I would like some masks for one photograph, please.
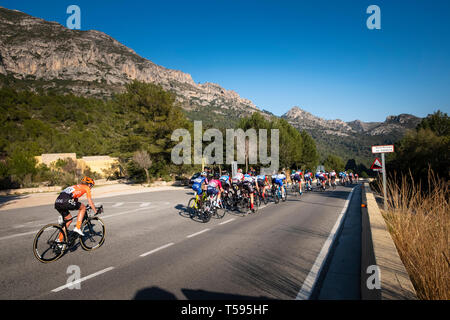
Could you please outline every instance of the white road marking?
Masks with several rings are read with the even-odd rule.
[[[148,202],[145,202],[141,204],[140,207],[146,207],[150,205],[152,203]]]
[[[151,209],[151,207],[143,207],[145,208],[141,208],[122,212],[116,214],[106,215],[102,215],[98,216],[102,218],[102,219],[106,219],[112,217],[118,216],[135,212]],[[40,230],[36,230],[34,231],[27,232],[23,233],[20,233],[2,237],[0,237],[0,241],[22,236],[33,234],[35,234]],[[52,222],[47,222],[49,223],[39,224],[34,226],[34,227],[51,223]],[[72,224],[76,222],[76,216],[72,222]]]
[[[235,218],[231,218],[233,219],[230,219],[226,221],[219,223],[219,225],[223,225],[230,222],[235,220]]]
[[[1,237],[0,236],[0,240],[4,240],[13,238],[26,235],[35,234],[40,230],[35,230],[37,231],[32,231],[24,233],[15,234],[7,236]]]
[[[152,250],[146,253],[140,255],[140,257],[144,257],[151,254],[166,248],[171,246],[175,244],[173,243],[169,243],[167,244]]]
[[[207,229],[205,229],[201,231],[187,236],[187,238],[190,238],[195,236],[201,234],[210,230],[208,227]]]
[[[52,292],[58,292],[62,290],[75,285],[82,282],[83,281],[87,280],[99,275],[107,272],[114,269],[114,267],[111,267],[104,269],[88,276],[82,278],[78,280],[71,282],[52,290]]]
[[[348,206],[354,190],[354,187],[350,193],[338,218],[335,224],[323,246],[312,267],[300,290],[297,295],[296,300],[307,300],[310,298],[319,276],[322,270],[327,257],[329,254],[331,246],[335,239],[340,226],[346,213]]]
[[[145,208],[135,209],[131,210],[118,213],[109,215],[101,216],[101,218],[104,218],[102,219],[113,217],[122,215],[131,213],[144,210],[148,210],[150,208],[148,207],[143,207]]]
[[[111,206],[113,207],[115,207],[113,208],[121,206],[125,203],[123,202],[119,202]]]

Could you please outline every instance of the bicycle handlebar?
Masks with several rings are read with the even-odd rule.
[[[95,207],[97,212],[95,215],[101,214],[103,211],[103,205],[102,205],[98,207]],[[92,209],[89,204],[87,205],[86,206],[86,210],[88,211],[92,210]]]

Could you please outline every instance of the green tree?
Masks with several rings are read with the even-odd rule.
[[[446,113],[438,112],[428,115],[417,127],[417,129],[409,132],[395,145],[395,152],[389,156],[387,166],[390,170],[405,174],[411,172],[416,179],[426,179],[429,167],[442,178],[449,179],[450,165],[450,122]]]
[[[434,113],[429,115],[417,126],[417,130],[424,129],[429,129],[435,133],[438,137],[446,136],[450,136],[450,119],[448,115],[439,110]]]
[[[344,170],[344,163],[343,159],[338,156],[334,155],[327,155],[329,156],[325,159],[324,164],[325,170],[329,171],[334,170],[337,172],[345,171]]]
[[[13,180],[17,181],[21,186],[23,186],[31,182],[32,176],[37,173],[36,165],[37,163],[36,159],[31,155],[27,153],[19,151],[15,151],[11,156],[11,157],[8,161],[8,172]]]
[[[302,140],[303,144],[302,155],[301,160],[302,158],[302,169],[306,169],[313,170],[317,167],[319,160],[319,154],[317,150],[315,141],[314,140],[307,132],[303,130],[301,133]]]

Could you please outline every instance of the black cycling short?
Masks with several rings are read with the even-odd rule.
[[[254,191],[252,184],[253,183],[248,182],[244,182],[243,185],[244,189],[248,191],[249,193],[253,193]]]
[[[260,188],[261,186],[263,188],[265,185],[265,181],[263,180],[257,180],[257,182]]]
[[[68,214],[69,216],[71,210],[77,210],[80,208],[81,204],[78,200],[77,198],[72,198],[69,194],[62,192],[58,197],[55,202],[55,208],[63,217],[64,219]]]

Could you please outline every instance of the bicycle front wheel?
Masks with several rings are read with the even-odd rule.
[[[50,224],[43,227],[36,235],[33,244],[33,252],[35,256],[40,262],[47,263],[55,261],[61,257],[67,247],[67,237],[61,226],[56,224]],[[60,242],[57,241],[61,232],[63,235],[63,240]]]
[[[204,205],[201,211],[201,219],[203,223],[205,223],[209,222],[211,218],[214,213],[214,204],[210,201],[208,199]]]
[[[80,243],[83,249],[90,251],[98,248],[104,243],[105,237],[105,226],[102,220],[97,217],[92,217],[94,218],[89,218],[82,223],[81,229],[85,236],[80,236]]]
[[[188,203],[187,210],[190,216],[191,217],[192,217],[196,216],[199,208],[195,197],[193,198],[191,198]]]

